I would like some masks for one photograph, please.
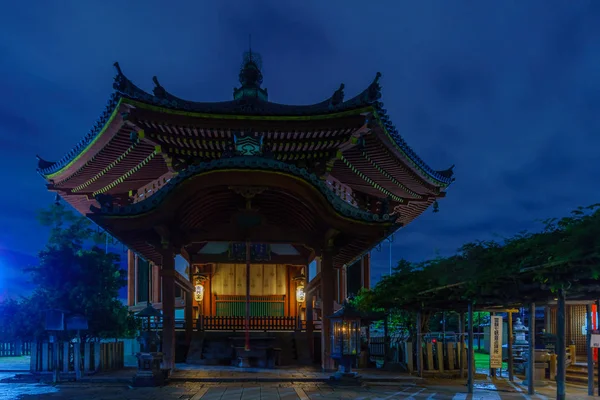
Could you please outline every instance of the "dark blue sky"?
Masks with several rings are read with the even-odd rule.
[[[248,34],[252,34],[253,48],[263,55],[265,83],[272,101],[302,104],[320,102],[345,82],[347,97],[361,91],[381,70],[384,106],[409,144],[433,167],[441,170],[456,163],[456,180],[436,215],[429,211],[396,235],[392,255],[415,260],[451,253],[464,242],[535,229],[534,219],[564,215],[574,207],[598,201],[600,164],[600,2],[592,0],[564,1],[539,0],[469,1],[379,1],[369,4],[357,1],[146,1],[114,1],[8,2],[0,15],[0,166],[5,182],[0,201],[0,293],[18,287],[19,274],[14,272],[43,246],[47,234],[35,222],[35,211],[53,200],[36,171],[36,153],[51,161],[59,158],[84,136],[103,109],[112,89],[113,61],[119,61],[125,73],[140,86],[150,91],[154,74],[170,92],[184,98],[202,101],[229,100],[235,87],[242,53],[248,47]],[[388,270],[387,244],[380,253],[374,252],[375,276]]]

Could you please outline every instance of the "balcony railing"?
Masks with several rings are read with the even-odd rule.
[[[285,317],[250,317],[249,322],[249,329],[256,331],[282,331],[297,330],[301,328],[301,323],[297,317],[283,316]],[[197,322],[197,329],[202,331],[211,330],[241,331],[246,329],[246,321],[245,317],[210,316],[201,316]]]
[[[298,330],[305,331],[307,326],[307,321],[294,317],[286,316],[288,317],[250,317],[250,330],[259,331],[283,331]],[[213,330],[236,331],[241,331],[245,330],[245,317],[200,316],[196,322],[195,329],[202,331]],[[151,331],[161,331],[163,326],[162,320],[149,322]],[[181,319],[175,319],[175,330],[185,330],[185,320]],[[313,331],[320,331],[321,327],[321,321],[313,321]],[[148,327],[147,319],[142,321],[142,330],[146,331]]]

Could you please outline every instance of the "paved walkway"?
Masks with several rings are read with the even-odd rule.
[[[555,387],[549,386],[542,389],[535,396],[527,396],[524,387],[517,385],[511,385],[503,380],[496,382],[486,381],[478,382],[472,396],[467,396],[465,386],[455,381],[433,380],[424,385],[383,384],[373,384],[361,387],[332,385],[324,383],[203,383],[194,382],[175,383],[159,388],[135,388],[124,384],[68,383],[54,386],[37,384],[0,384],[0,400],[61,400],[83,399],[88,400],[244,400],[320,400],[324,399],[389,400],[400,399],[459,400],[536,399],[545,400],[554,398]],[[585,395],[585,388],[577,388],[569,387],[567,397],[570,400],[594,399]]]

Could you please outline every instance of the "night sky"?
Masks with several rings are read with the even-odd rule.
[[[252,48],[263,56],[263,72],[271,101],[292,104],[317,103],[331,96],[343,81],[347,99],[365,88],[380,70],[384,104],[399,131],[418,154],[435,169],[444,169],[455,163],[455,180],[436,215],[430,210],[394,236],[393,259],[403,257],[415,261],[452,253],[463,243],[477,239],[501,238],[525,229],[537,229],[536,219],[565,215],[573,208],[599,201],[600,191],[597,185],[600,170],[600,1],[505,0],[501,1],[322,1],[64,1],[7,2],[0,14],[0,160],[4,188],[0,201],[0,294],[17,293],[26,287],[20,269],[31,262],[48,237],[35,221],[35,211],[53,201],[36,169],[36,153],[49,160],[58,160],[86,134],[102,111],[112,90],[113,62],[119,61],[125,75],[150,92],[154,74],[168,91],[182,98],[201,101],[231,100],[243,52],[248,49],[248,35],[252,35]],[[373,251],[375,278],[388,270],[388,244],[383,244],[380,252]]]

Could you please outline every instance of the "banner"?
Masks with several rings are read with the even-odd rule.
[[[502,325],[503,321],[502,317],[498,316],[491,316],[490,335],[490,368],[502,368]]]

